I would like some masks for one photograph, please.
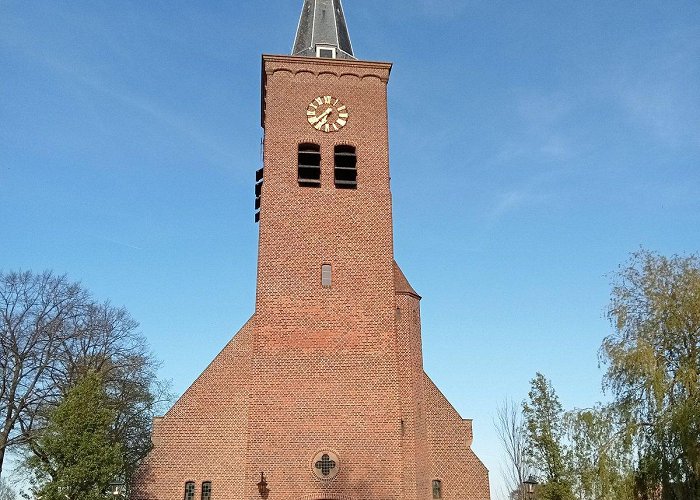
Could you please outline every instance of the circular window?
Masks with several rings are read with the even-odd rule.
[[[340,465],[338,457],[334,452],[327,450],[323,450],[315,455],[312,461],[312,471],[317,478],[323,480],[331,480],[338,474]]]

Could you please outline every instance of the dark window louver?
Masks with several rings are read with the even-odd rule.
[[[265,169],[261,168],[256,171],[255,196],[255,201],[254,205],[255,209],[255,214],[254,218],[256,223],[259,222],[260,217],[261,199],[262,188],[263,182],[264,170]]]
[[[315,187],[319,187],[321,183],[321,160],[320,145],[305,143],[298,146],[298,182],[300,186]]]
[[[335,184],[336,188],[353,189],[357,188],[357,160],[356,151],[353,146],[345,145],[337,145],[335,149],[334,159],[335,163],[334,174]]]

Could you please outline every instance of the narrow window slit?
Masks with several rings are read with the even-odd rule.
[[[432,498],[435,499],[441,499],[442,497],[442,489],[441,480],[433,480],[432,483]]]
[[[323,287],[330,287],[331,285],[331,278],[332,268],[330,264],[323,264],[322,267],[321,282]]]

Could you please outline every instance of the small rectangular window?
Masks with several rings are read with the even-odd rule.
[[[331,274],[332,268],[330,264],[323,264],[322,267],[322,286],[325,287],[330,287],[331,285]]]
[[[336,58],[336,54],[335,49],[334,47],[317,47],[317,57],[324,58]]]
[[[442,494],[441,481],[439,480],[433,480],[432,483],[432,498],[435,499],[440,499],[442,498]]]
[[[185,491],[184,500],[194,500],[195,496],[195,483],[191,481],[189,481],[185,483]]]
[[[201,500],[211,500],[211,483],[210,481],[206,481],[202,483]]]

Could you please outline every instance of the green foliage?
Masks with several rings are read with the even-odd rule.
[[[590,409],[565,412],[550,382],[539,372],[532,381],[528,399],[523,405],[523,415],[525,419],[527,432],[527,456],[530,466],[539,472],[541,484],[536,487],[536,498],[547,500],[569,500],[575,498],[590,500],[612,500],[633,499],[634,479],[631,441],[624,432],[614,408],[601,406]]]
[[[580,498],[595,500],[616,500],[633,498],[633,466],[631,442],[618,420],[618,416],[614,408],[599,405],[592,409],[578,410],[567,412],[564,419],[571,451],[571,463],[574,490],[578,492]]]
[[[602,359],[608,366],[605,383],[614,396],[616,408],[626,420],[625,428],[639,453],[639,465],[636,477],[636,486],[639,494],[651,494],[661,486],[666,498],[677,499],[700,499],[700,259],[696,256],[667,258],[648,251],[640,251],[621,269],[615,279],[608,316],[615,330],[604,341],[601,351]]]
[[[50,414],[35,447],[35,454],[28,459],[28,465],[34,474],[37,483],[36,494],[44,500],[104,500],[103,492],[113,480],[119,476],[123,469],[123,452],[121,443],[113,439],[110,432],[114,419],[114,413],[110,406],[101,377],[89,372],[68,392],[65,398]]]
[[[608,366],[603,385],[615,398],[608,406],[599,404],[591,409],[564,412],[550,382],[540,373],[532,380],[528,400],[523,403],[523,415],[526,422],[528,463],[539,473],[542,484],[538,485],[533,498],[558,500],[576,497],[583,500],[700,500],[700,260],[697,256],[668,258],[643,250],[634,254],[615,276],[608,316],[615,331],[603,340],[601,359]]]
[[[523,413],[526,425],[528,442],[527,459],[532,467],[544,474],[545,482],[539,486],[537,497],[546,500],[569,500],[574,498],[571,481],[571,470],[569,465],[570,455],[564,446],[563,408],[550,382],[541,373],[537,373],[531,384],[528,401],[523,403]]]

